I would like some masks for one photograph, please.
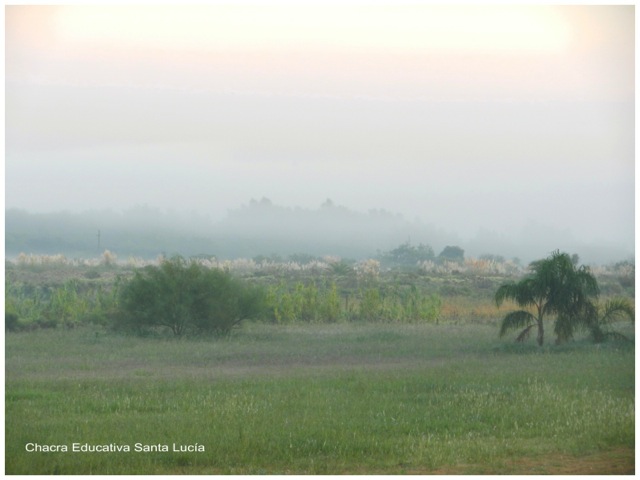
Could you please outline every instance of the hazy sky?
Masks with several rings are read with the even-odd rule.
[[[538,226],[555,228],[586,241],[609,241],[634,249],[634,6],[401,6],[359,3],[256,6],[211,5],[188,7],[6,6],[6,205],[40,212],[112,208],[118,210],[139,204],[212,214],[214,219],[254,198],[269,197],[276,205],[317,207],[327,198],[358,211],[381,207],[471,237],[481,229],[504,233]]]

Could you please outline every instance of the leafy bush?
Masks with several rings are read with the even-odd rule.
[[[117,327],[134,330],[140,333],[155,327],[168,327],[177,337],[187,332],[226,335],[244,319],[254,316],[262,310],[263,296],[260,290],[248,286],[224,271],[205,267],[193,261],[187,261],[180,256],[164,261],[158,266],[149,266],[137,271],[132,279],[122,286],[120,298],[120,316]]]

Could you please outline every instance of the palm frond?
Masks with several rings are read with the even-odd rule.
[[[501,306],[504,301],[509,300],[514,300],[516,295],[517,288],[517,284],[513,283],[504,284],[499,287],[495,294],[494,298],[497,306]]]
[[[635,319],[635,310],[633,305],[627,299],[619,298],[614,298],[605,302],[599,322],[601,324],[609,324],[620,319],[627,318],[633,323]]]
[[[633,304],[627,299],[621,298],[615,298],[607,301],[604,305],[599,308],[600,315],[596,315],[589,326],[592,338],[595,343],[601,343],[605,341],[609,338],[616,340],[631,341],[629,338],[620,333],[613,331],[607,331],[607,327],[617,320],[627,318],[633,323],[635,320],[635,312]]]
[[[524,327],[528,327],[536,323],[534,315],[529,312],[522,310],[517,310],[519,311],[510,312],[503,318],[500,331],[500,337],[504,336],[508,330]]]
[[[496,292],[494,298],[497,306],[499,307],[506,300],[512,300],[521,307],[532,305],[535,301],[535,287],[533,279],[526,278],[517,283],[510,283],[501,285]]]
[[[599,295],[600,291],[597,280],[588,267],[583,265],[579,268],[575,274],[575,279],[577,284],[581,285],[584,292],[587,296],[591,296],[596,297]]]
[[[532,324],[528,326],[518,335],[517,339],[516,337],[516,342],[521,343],[523,343],[529,336],[532,329],[535,325],[536,324]]]

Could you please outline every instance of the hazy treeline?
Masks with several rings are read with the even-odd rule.
[[[6,210],[6,254],[13,257],[21,252],[79,256],[94,255],[108,249],[122,256],[131,255],[153,258],[160,253],[189,255],[214,255],[219,258],[255,257],[261,255],[287,255],[302,252],[319,256],[328,254],[357,259],[368,257],[406,241],[410,238],[439,246],[447,242],[447,236],[434,228],[411,223],[402,217],[383,210],[372,210],[366,213],[355,212],[327,201],[317,209],[290,208],[275,205],[266,198],[228,212],[227,218],[216,222],[207,217],[194,214],[188,215],[162,211],[148,207],[136,207],[120,213],[109,211],[93,211],[75,214],[64,212],[59,213],[37,214],[15,209]]]
[[[64,254],[70,256],[93,256],[108,249],[131,255],[150,257],[166,251],[184,251],[188,254],[195,254],[208,251],[211,247],[211,240],[205,237],[204,233],[211,222],[201,217],[186,218],[173,212],[165,212],[149,207],[136,207],[121,213],[110,211],[89,211],[81,213],[62,212],[41,214],[11,208],[5,212],[5,251],[7,256],[13,256],[21,253]]]
[[[317,256],[333,255],[357,260],[375,257],[404,243],[428,246],[437,256],[446,246],[456,245],[475,258],[487,254],[499,255],[505,258],[517,258],[526,263],[559,248],[568,251],[579,251],[584,262],[601,264],[630,259],[634,253],[613,245],[590,245],[577,241],[565,232],[551,232],[539,227],[523,230],[509,238],[489,231],[479,231],[475,238],[462,240],[456,234],[419,221],[410,221],[400,215],[381,209],[358,212],[327,200],[316,209],[280,206],[263,197],[228,212],[224,219],[215,221],[208,216],[195,213],[181,213],[144,206],[137,206],[121,212],[108,210],[77,213],[32,213],[24,210],[10,209],[5,211],[5,253],[11,258],[22,252],[40,254],[62,254],[72,257],[94,256],[108,249],[123,257],[132,256],[154,258],[159,254],[201,255],[227,259],[266,256],[288,256],[301,253]]]

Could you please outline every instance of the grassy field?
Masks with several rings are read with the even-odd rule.
[[[279,326],[248,323],[228,340],[133,338],[86,327],[68,331],[58,329],[6,335],[6,474],[267,474],[558,473],[633,473],[635,469],[634,345],[611,343],[599,346],[580,340],[561,346],[515,345],[511,339],[498,340],[495,325],[414,325],[352,324]],[[73,444],[129,446],[130,452],[27,452],[27,444],[64,445],[71,451]],[[135,444],[168,446],[169,451],[135,452]],[[199,445],[204,451],[173,451],[173,446]],[[631,326],[620,329],[633,335]]]

